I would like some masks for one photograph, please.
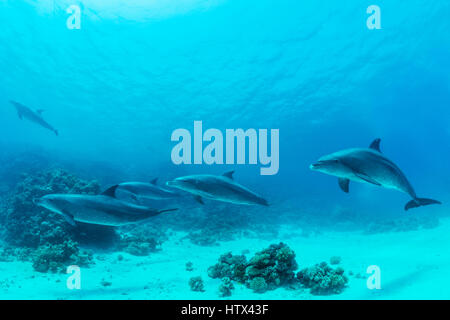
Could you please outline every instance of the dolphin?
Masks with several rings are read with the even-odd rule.
[[[193,175],[176,178],[175,180],[166,182],[166,185],[172,187],[194,194],[197,201],[204,205],[202,197],[214,200],[236,204],[251,205],[257,204],[267,206],[269,205],[267,201],[260,196],[234,181],[233,176],[234,171],[230,171],[221,176],[213,175]]]
[[[157,177],[148,183],[142,182],[130,182],[120,183],[115,191],[118,192],[123,191],[129,194],[133,200],[138,201],[139,199],[162,200],[168,200],[180,197],[180,194],[157,185]]]
[[[142,222],[150,218],[165,212],[173,211],[178,209],[158,210],[118,200],[114,197],[117,184],[99,195],[57,194],[50,194],[34,200],[35,204],[62,215],[68,223],[75,226],[75,221],[91,224],[110,226],[120,226]]]
[[[418,198],[412,186],[407,179],[403,172],[399,169],[397,165],[387,158],[381,153],[380,146],[381,139],[375,139],[372,143],[369,148],[353,148],[340,151],[321,157],[316,164],[311,164],[310,169],[338,177],[338,182],[340,187],[344,192],[349,193],[349,180],[372,184],[386,188],[395,189],[411,196],[412,200],[405,205],[405,210],[422,206],[433,204],[441,204],[441,202],[432,199]]]
[[[14,101],[10,101],[11,104],[14,105],[17,111],[18,115],[21,120],[25,118],[32,122],[37,124],[51,131],[53,131],[58,137],[58,131],[55,129],[48,123],[44,120],[42,116],[43,110],[40,110],[34,111],[27,107],[19,103]]]

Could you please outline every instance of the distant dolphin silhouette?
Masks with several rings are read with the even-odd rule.
[[[52,131],[58,136],[58,131],[55,129],[43,119],[42,114],[43,110],[37,110],[36,112],[25,106],[19,103],[14,101],[10,101],[10,103],[14,105],[17,111],[19,118],[21,119],[25,118],[32,122]]]
[[[441,204],[441,202],[432,199],[418,198],[413,188],[401,170],[391,161],[383,155],[380,150],[380,143],[381,139],[377,139],[372,142],[369,148],[355,148],[339,151],[323,157],[319,159],[317,163],[311,165],[310,169],[338,177],[339,185],[344,192],[349,192],[349,184],[350,180],[360,182],[368,183],[387,188],[395,189],[408,194],[414,199],[405,204],[405,210],[431,204]]]

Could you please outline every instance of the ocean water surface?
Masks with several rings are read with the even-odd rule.
[[[20,1],[0,0],[0,232],[0,299],[448,299],[450,295],[449,211],[450,157],[450,41],[449,2],[444,0],[378,1],[204,0],[127,1],[73,0]],[[117,184],[136,181],[148,183],[158,177],[157,186],[181,195],[166,200],[123,198],[116,201],[157,210],[178,208],[139,223],[117,227],[77,221],[72,225],[61,214],[38,205],[37,199],[54,194],[74,194],[92,197]],[[192,137],[192,163],[194,159],[195,121],[202,121],[203,133],[212,128],[226,136],[226,129],[261,130],[279,130],[278,153],[270,142],[267,149],[279,158],[279,170],[273,175],[261,175],[261,154],[252,165],[247,147],[244,164],[174,164],[172,153],[178,142],[171,139],[174,130],[185,129]],[[351,181],[348,195],[340,189],[336,177],[309,169],[321,156],[349,148],[367,148],[377,138],[381,138],[381,152],[401,169],[419,196],[438,200],[441,204],[403,210],[412,196],[392,189]],[[167,186],[166,182],[188,175],[220,175],[234,170],[233,180],[267,201],[270,206],[220,201]],[[367,10],[370,5],[378,6],[381,29],[367,27],[373,13]],[[80,278],[68,278],[78,273],[66,272],[68,266],[79,266]],[[317,282],[311,280],[318,271],[326,275]],[[10,102],[25,106],[31,115]],[[207,192],[216,187],[207,184]]]

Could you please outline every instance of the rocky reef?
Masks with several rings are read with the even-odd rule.
[[[311,294],[318,295],[323,295],[338,294],[342,292],[348,282],[348,277],[344,274],[344,270],[341,266],[334,269],[325,262],[321,263],[301,270],[297,274],[297,278],[301,284],[305,287],[310,289]]]
[[[295,280],[295,275],[294,271],[298,268],[295,259],[295,252],[283,243],[269,245],[269,247],[257,253],[248,261],[244,255],[233,255],[229,252],[220,257],[218,263],[208,268],[208,275],[213,278],[222,278],[226,277],[230,279],[244,284],[249,288],[257,292],[264,292],[268,290],[272,290],[286,285]]]
[[[230,252],[220,255],[218,263],[208,268],[208,275],[212,278],[225,278],[225,277],[240,283],[245,283],[245,274],[247,263],[247,258],[243,255],[234,255]]]
[[[23,174],[22,179],[17,185],[14,193],[5,200],[6,204],[1,207],[0,215],[4,223],[3,237],[6,244],[15,249],[9,252],[14,252],[18,258],[25,256],[27,260],[32,260],[34,269],[41,272],[56,271],[62,271],[62,266],[73,264],[87,265],[92,262],[88,254],[78,248],[78,243],[86,243],[100,246],[113,243],[117,236],[113,228],[79,223],[74,227],[69,224],[59,215],[39,207],[34,204],[33,200],[47,194],[60,193],[88,194],[92,195],[100,193],[100,184],[96,181],[85,181],[61,169],[56,169],[39,172],[35,174]]]
[[[289,246],[283,243],[269,245],[271,246],[258,252],[249,260],[243,255],[234,255],[230,252],[221,255],[218,262],[208,268],[208,275],[212,278],[219,278],[223,280],[219,290],[220,296],[226,296],[231,293],[232,288],[230,284],[233,281],[244,284],[248,288],[258,293],[263,293],[267,291],[282,287],[292,288],[296,289],[301,288],[305,288],[310,289],[310,293],[314,295],[319,295],[338,294],[342,292],[348,283],[348,279],[342,267],[332,268],[325,262],[300,270],[296,276],[295,272],[298,267],[296,260],[296,254]],[[340,257],[335,256],[331,259],[333,263],[340,263]]]
[[[195,277],[191,277],[189,281],[189,285],[192,291],[204,292],[204,283],[201,277],[199,276]]]
[[[232,295],[232,291],[234,290],[234,286],[230,278],[226,277],[224,277],[223,279],[222,277],[222,282],[220,286],[219,287],[219,295],[223,297],[227,297]]]
[[[88,266],[93,263],[93,255],[89,252],[80,250],[77,243],[71,240],[69,240],[61,244],[57,244],[40,246],[33,254],[32,257],[33,268],[39,272],[65,272],[68,265]]]

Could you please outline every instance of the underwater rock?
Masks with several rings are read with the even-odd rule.
[[[341,257],[339,256],[332,256],[330,259],[330,264],[333,265],[337,265],[341,263]]]
[[[190,272],[194,270],[193,265],[193,263],[189,261],[189,262],[186,263],[185,268],[186,266],[186,271]]]
[[[86,227],[86,224],[78,224],[75,228],[69,225],[60,215],[38,207],[34,204],[33,200],[52,193],[65,193],[96,194],[100,192],[100,187],[97,181],[84,181],[60,169],[42,172],[32,175],[24,174],[22,181],[17,184],[15,193],[8,201],[8,209],[5,214],[5,239],[8,244],[20,247],[36,248],[41,245],[50,244],[60,244],[69,239],[74,240],[85,237],[85,233],[96,234],[100,232],[105,235],[109,236],[113,233],[109,230],[105,234],[105,229],[101,226],[92,226]],[[96,244],[102,239],[97,238]]]
[[[68,265],[88,266],[93,263],[93,258],[92,254],[84,251],[83,252],[79,250],[77,243],[70,240],[60,244],[53,245],[47,244],[38,248],[33,254],[32,260],[34,269],[39,272],[65,272]]]
[[[295,259],[295,252],[283,243],[269,245],[269,247],[255,254],[248,262],[244,255],[233,255],[229,252],[220,256],[218,263],[208,268],[208,275],[213,278],[222,278],[227,277],[232,280],[242,283],[256,292],[263,292],[267,290],[272,290],[289,284],[295,280],[295,275],[294,271],[298,268]]]
[[[219,287],[219,295],[222,297],[227,297],[232,295],[232,290],[234,290],[234,286],[230,278],[226,277],[224,277],[223,279],[222,277],[222,282],[220,286]]]
[[[267,290],[272,290],[278,287],[288,284],[294,280],[295,276],[294,272],[297,268],[297,264],[295,260],[295,252],[283,243],[269,245],[269,247],[255,254],[254,258],[251,258],[246,268],[245,278],[247,287],[255,287],[257,283],[262,285],[262,281],[258,279],[255,285],[251,283],[254,278],[263,278],[267,286]]]
[[[326,262],[322,262],[311,267],[303,269],[297,273],[297,278],[303,286],[310,289],[310,293],[316,295],[321,295],[338,294],[342,292],[348,282],[348,278],[344,274],[344,269],[340,267],[334,269],[327,264]]]
[[[200,275],[196,277],[191,277],[189,281],[189,285],[192,291],[204,292],[204,283]]]
[[[146,256],[153,252],[160,250],[160,246],[162,242],[162,235],[159,233],[154,233],[148,230],[135,229],[133,233],[121,233],[120,238],[117,249],[128,253],[137,256]]]
[[[247,265],[247,258],[243,255],[233,255],[230,251],[220,256],[218,263],[208,268],[208,275],[212,278],[224,278],[226,277],[241,283],[245,282],[245,269]]]
[[[100,185],[95,181],[84,181],[60,169],[55,169],[32,174],[23,174],[22,181],[17,184],[14,194],[6,199],[6,204],[0,208],[4,223],[4,240],[10,246],[16,248],[14,253],[18,259],[31,260],[35,269],[42,272],[57,272],[71,264],[88,265],[89,257],[78,249],[78,243],[81,242],[100,247],[107,243],[113,243],[117,236],[114,229],[106,227],[79,223],[74,228],[64,220],[62,216],[36,206],[32,200],[51,193],[63,193],[96,194],[100,192]]]
[[[247,286],[255,292],[258,293],[263,293],[267,291],[268,290],[268,286],[264,278],[262,277],[255,277],[247,282]]]

